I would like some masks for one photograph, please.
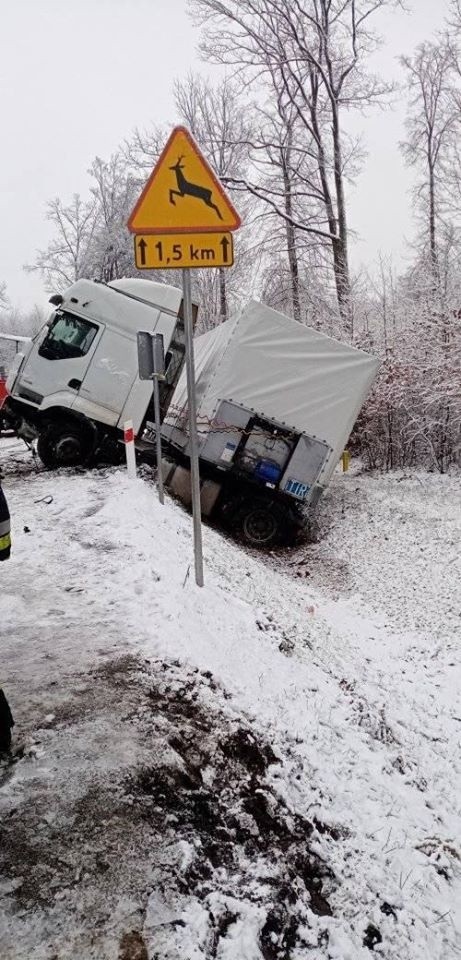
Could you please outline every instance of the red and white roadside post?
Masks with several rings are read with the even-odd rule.
[[[124,437],[128,477],[131,479],[136,479],[137,475],[135,449],[133,424],[132,420],[127,420],[124,424]]]

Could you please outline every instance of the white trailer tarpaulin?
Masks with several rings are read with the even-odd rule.
[[[238,318],[227,322],[195,340],[197,395],[197,412],[201,432],[206,429],[203,423],[211,423],[222,400],[232,401],[293,430],[324,441],[333,450],[320,480],[324,486],[338,462],[359,411],[376,375],[379,363],[374,357],[305,326],[262,304],[252,301]],[[176,388],[165,424],[173,426],[178,422],[178,416],[187,409],[186,377],[183,373]]]

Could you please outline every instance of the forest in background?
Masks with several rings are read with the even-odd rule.
[[[210,71],[219,64],[218,80],[193,73],[175,84],[176,115],[169,126],[133,130],[110,159],[96,158],[91,165],[89,195],[49,201],[46,212],[53,231],[51,243],[25,269],[38,272],[50,292],[60,290],[82,276],[107,281],[123,276],[135,276],[132,238],[126,228],[127,217],[175,122],[187,125],[230,194],[244,221],[236,242],[236,261],[234,269],[194,271],[194,282],[200,303],[201,331],[225,320],[252,296],[321,331],[378,355],[382,361],[379,376],[354,432],[353,446],[370,468],[387,469],[421,466],[443,472],[461,463],[461,303],[459,226],[461,218],[461,0],[451,0],[448,20],[440,24],[440,32],[401,59],[406,81],[402,90],[370,69],[371,58],[379,42],[379,15],[387,8],[400,6],[399,0],[189,0],[190,12],[200,29],[201,51]],[[348,117],[356,111],[364,116],[365,138],[367,109],[390,104],[395,97],[406,98],[407,118],[401,157],[414,171],[413,207],[416,232],[405,271],[397,274],[390,260],[382,258],[373,274],[350,268],[350,247],[355,240],[348,227],[348,192],[359,176],[365,159],[361,142],[350,135]],[[39,310],[23,316],[9,306],[5,286],[0,283],[0,313],[3,329],[29,336],[44,319]],[[180,284],[180,275],[168,270],[160,279]]]

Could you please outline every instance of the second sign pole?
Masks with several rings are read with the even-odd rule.
[[[203,587],[204,583],[201,516],[200,483],[198,448],[196,394],[193,333],[193,318],[191,284],[191,275],[189,269],[182,269],[185,334],[187,385],[191,478],[191,484],[193,519],[194,545],[195,579],[198,586]]]
[[[161,430],[161,420],[160,401],[159,380],[158,375],[154,372],[153,381],[154,407],[155,415],[156,454],[157,464],[157,477],[159,501],[162,506],[164,503],[164,490],[162,466],[162,453]]]

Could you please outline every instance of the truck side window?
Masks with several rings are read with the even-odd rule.
[[[98,330],[98,326],[72,314],[60,310],[53,321],[45,338],[39,347],[38,354],[43,357],[53,360],[83,357],[89,350]]]

